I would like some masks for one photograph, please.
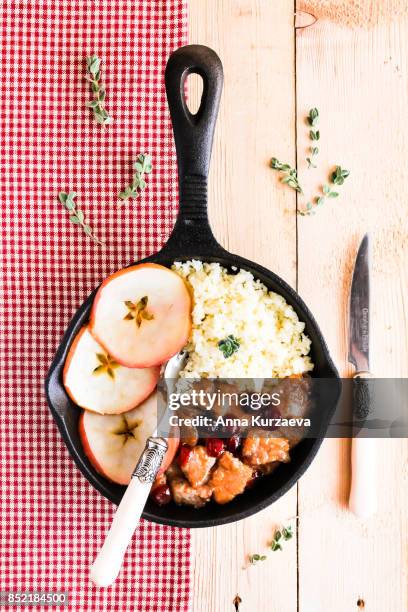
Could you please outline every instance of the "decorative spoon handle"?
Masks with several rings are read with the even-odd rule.
[[[91,579],[97,586],[104,587],[111,585],[115,580],[120,571],[125,553],[135,530],[139,523],[147,499],[156,476],[168,447],[166,439],[153,436],[147,439],[145,449],[140,458],[132,475],[131,480],[116,511],[110,528],[104,543],[91,568]]]

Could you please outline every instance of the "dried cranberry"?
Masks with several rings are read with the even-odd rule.
[[[252,488],[255,484],[258,479],[262,476],[262,472],[259,470],[254,470],[251,479],[247,482],[246,487],[247,488]]]
[[[228,439],[226,443],[226,447],[229,452],[235,455],[240,445],[241,441],[239,436],[235,434]]]
[[[163,484],[154,488],[151,493],[152,498],[159,506],[163,506],[169,503],[172,499],[171,492],[167,484]]]
[[[187,462],[189,458],[192,451],[191,447],[187,445],[181,445],[177,460],[180,467],[183,467]]]
[[[218,457],[223,453],[225,449],[225,445],[223,440],[215,438],[209,438],[206,442],[206,447],[207,453],[209,456],[217,458]]]

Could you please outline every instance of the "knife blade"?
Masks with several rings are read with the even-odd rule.
[[[356,259],[353,275],[350,295],[349,318],[349,348],[348,361],[356,367],[357,372],[369,372],[369,366],[370,311],[370,268],[369,237],[367,233],[361,242]]]

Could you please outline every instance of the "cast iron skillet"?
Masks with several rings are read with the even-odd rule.
[[[276,275],[258,264],[229,253],[219,245],[212,233],[207,216],[207,181],[213,136],[223,82],[223,71],[221,61],[214,51],[204,46],[192,45],[180,48],[170,56],[165,73],[166,92],[172,120],[178,162],[180,207],[176,223],[168,242],[160,252],[143,260],[170,266],[175,260],[182,261],[193,259],[219,263],[228,268],[234,266],[248,270],[270,289],[282,295],[306,325],[306,332],[312,342],[311,356],[315,366],[313,376],[335,379],[328,397],[320,408],[329,419],[333,415],[340,390],[338,375],[320,331],[311,313],[295,291]],[[200,510],[173,504],[161,508],[149,499],[142,517],[159,523],[183,527],[208,527],[240,520],[270,505],[290,489],[309,466],[321,443],[325,432],[324,427],[318,439],[305,439],[291,451],[291,463],[280,466],[272,475],[263,477],[257,486],[239,496],[230,503],[222,506],[212,502]],[[50,368],[46,381],[46,395],[53,417],[76,464],[92,485],[109,500],[118,504],[125,489],[108,481],[95,471],[85,456],[78,434],[78,419],[81,411],[67,396],[62,383],[62,370],[69,347],[82,325],[88,321],[95,290],[79,309],[70,323]],[[188,111],[184,96],[185,79],[191,73],[197,73],[203,78],[203,94],[200,108],[194,116]]]

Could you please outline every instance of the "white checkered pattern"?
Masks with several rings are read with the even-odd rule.
[[[70,611],[163,612],[189,609],[189,532],[142,522],[128,553],[122,575],[110,589],[98,590],[89,582],[89,567],[109,526],[115,508],[92,488],[75,467],[57,431],[44,400],[43,379],[68,320],[89,292],[109,273],[159,249],[171,229],[177,206],[176,164],[163,80],[165,62],[170,52],[186,42],[186,14],[183,0],[2,0],[1,132],[2,248],[4,307],[2,315],[1,428],[1,589],[70,591]],[[102,78],[107,90],[106,105],[115,122],[105,130],[94,122],[86,103],[91,97],[89,85],[84,79],[86,57],[94,52],[103,59]],[[152,154],[154,167],[145,193],[137,200],[120,206],[116,195],[131,180],[133,160],[140,151]],[[98,237],[106,242],[104,249],[95,245],[76,227],[70,224],[57,196],[59,191],[77,191],[77,200]]]

